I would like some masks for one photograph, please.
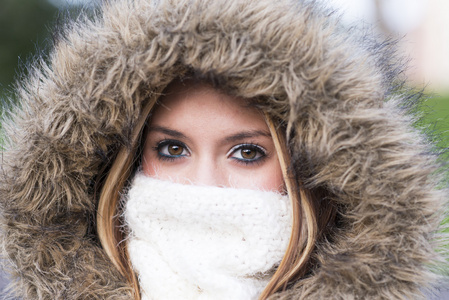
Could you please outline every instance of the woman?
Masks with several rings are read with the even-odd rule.
[[[104,247],[114,254],[118,242],[127,239],[125,246],[129,255],[117,253],[117,264],[124,274],[132,274],[132,268],[119,257],[129,257],[133,267],[138,273],[141,293],[151,299],[195,299],[199,298],[224,299],[255,299],[267,284],[273,272],[284,256],[291,231],[291,213],[288,198],[285,194],[284,182],[275,145],[263,114],[244,99],[230,96],[203,82],[185,80],[174,82],[166,89],[153,110],[143,138],[141,158],[137,160],[137,168],[141,169],[134,177],[124,200],[124,222],[118,219],[116,225],[110,222],[114,210],[117,206],[113,191],[120,183],[106,182],[98,213],[99,235]],[[113,230],[125,222],[130,231],[109,241],[104,237],[113,237]],[[124,166],[116,173],[120,174],[130,166]],[[171,286],[170,282],[176,282],[176,287]]]
[[[436,156],[424,137],[413,128],[413,119],[406,114],[414,97],[399,88],[403,85],[389,44],[379,44],[354,30],[347,31],[316,3],[304,1],[123,1],[106,2],[93,19],[76,22],[67,27],[45,63],[43,59],[19,90],[21,108],[4,124],[7,140],[2,161],[1,196],[4,251],[15,279],[13,293],[27,299],[132,299],[209,298],[312,299],[423,298],[422,291],[432,286],[437,276],[429,270],[442,261],[436,251],[438,229],[446,195],[437,173]],[[231,196],[249,190],[251,196],[237,198],[249,201],[267,196],[271,200],[250,202],[257,207],[275,203],[269,214],[254,214],[260,225],[267,219],[280,229],[273,235],[271,227],[254,226],[256,233],[276,242],[272,249],[238,241],[231,255],[221,254],[229,272],[222,274],[222,263],[215,263],[217,243],[228,240],[214,236],[222,227],[194,227],[208,215],[189,207],[188,216],[196,219],[188,227],[182,214],[174,214],[167,230],[165,216],[189,203],[210,205],[197,195],[225,195],[222,203],[240,204]],[[266,261],[252,252],[248,257],[256,257],[247,268],[232,259],[247,251],[266,250],[277,254]],[[209,252],[203,251],[204,235],[211,240]],[[174,199],[172,189],[188,199]],[[187,284],[175,275],[189,274]],[[203,254],[191,262],[197,248]]]

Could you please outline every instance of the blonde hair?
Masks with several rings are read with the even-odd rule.
[[[335,213],[332,207],[325,207],[324,212],[320,214],[321,222],[317,222],[317,218],[319,207],[316,206],[318,202],[310,190],[304,188],[296,178],[290,163],[290,154],[288,150],[285,131],[272,120],[269,115],[265,113],[265,118],[275,145],[282,171],[286,189],[292,203],[293,225],[289,245],[281,262],[259,299],[266,299],[277,291],[285,290],[288,284],[304,276],[319,233],[319,228],[327,225],[333,217]],[[119,216],[118,210],[121,193],[132,171],[144,127],[150,113],[156,102],[157,98],[153,97],[143,108],[140,116],[132,134],[132,148],[123,146],[120,150],[109,171],[101,191],[97,213],[97,231],[102,247],[115,266],[133,287],[135,300],[140,299],[138,279],[132,268],[126,249],[126,241],[122,227],[122,221]]]

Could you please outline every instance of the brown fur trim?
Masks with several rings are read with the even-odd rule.
[[[399,68],[388,44],[380,44],[340,26],[335,16],[321,11],[316,2],[283,0],[231,1],[182,0],[178,1],[123,0],[107,2],[93,19],[75,22],[68,26],[51,53],[47,65],[43,60],[17,91],[21,106],[3,125],[7,140],[2,156],[0,195],[2,234],[2,249],[12,265],[16,295],[28,299],[130,299],[130,288],[108,260],[90,231],[96,203],[92,186],[100,169],[110,161],[120,146],[129,144],[130,134],[144,103],[175,78],[193,70],[205,77],[219,78],[233,94],[259,100],[258,105],[287,126],[294,170],[300,180],[310,187],[328,190],[338,211],[339,221],[329,240],[323,239],[317,246],[314,258],[316,265],[309,276],[272,299],[416,299],[436,278],[428,268],[441,259],[435,251],[435,238],[447,192],[439,187],[436,158],[422,135],[413,128],[413,121],[403,108],[409,95],[397,89]]]

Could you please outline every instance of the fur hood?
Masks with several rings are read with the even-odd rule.
[[[192,71],[218,80],[220,84],[237,96],[260,99],[260,105],[274,117],[281,119],[290,132],[289,145],[294,173],[305,186],[327,190],[337,210],[337,225],[330,236],[318,243],[314,252],[315,265],[309,275],[272,299],[415,299],[421,297],[420,291],[430,286],[436,277],[429,269],[441,260],[435,251],[438,229],[447,196],[437,172],[437,158],[426,138],[414,129],[414,120],[409,114],[415,98],[407,91],[401,91],[402,80],[389,43],[378,43],[356,30],[343,28],[334,14],[322,10],[315,1],[295,0],[220,1],[194,0],[120,0],[106,2],[93,16],[78,19],[65,27],[48,58],[39,61],[17,91],[20,106],[2,124],[5,134],[0,181],[0,194],[3,255],[9,263],[16,295],[28,299],[130,299],[130,288],[103,252],[95,233],[96,192],[94,188],[100,170],[108,166],[120,147],[130,143],[132,129],[144,104],[158,96],[167,84],[177,77]]]

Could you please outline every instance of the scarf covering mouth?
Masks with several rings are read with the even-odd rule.
[[[288,245],[292,225],[291,208],[288,196],[273,192],[257,190],[186,185],[150,178],[139,172],[135,177],[127,196],[124,215],[129,231],[128,249],[133,267],[138,274],[143,299],[256,299],[268,282],[274,269],[281,261]]]

